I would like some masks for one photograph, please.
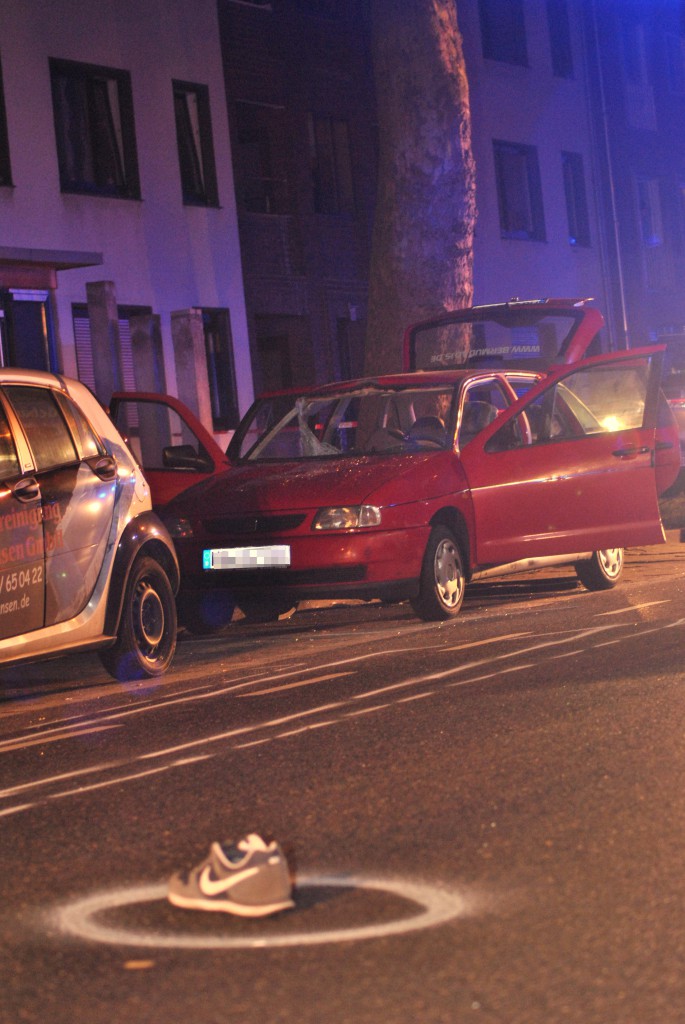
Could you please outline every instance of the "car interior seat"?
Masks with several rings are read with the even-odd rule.
[[[470,442],[480,431],[494,421],[498,411],[495,405],[485,401],[474,400],[466,403],[463,407],[459,438],[461,448]]]
[[[445,428],[441,420],[436,416],[421,416],[414,423],[409,430],[407,436],[410,441],[424,441],[433,442],[442,446],[446,443],[446,433]]]

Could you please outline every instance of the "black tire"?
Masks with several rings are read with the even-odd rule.
[[[590,591],[597,591],[611,589],[618,583],[623,573],[624,559],[624,548],[619,548],[602,550],[594,552],[591,559],[582,561],[575,564],[575,571],[582,584]]]
[[[117,640],[113,646],[101,652],[100,657],[105,668],[118,680],[125,681],[161,676],[171,664],[176,647],[177,619],[174,595],[170,582],[162,566],[152,558],[140,554],[133,564],[127,582]]]
[[[410,603],[418,616],[427,621],[447,620],[456,617],[463,601],[466,581],[463,556],[460,546],[453,534],[446,526],[438,525],[432,529],[425,551],[419,583],[419,595]]]
[[[230,625],[235,609],[235,603],[232,596],[220,590],[194,591],[186,592],[182,590],[177,600],[179,622],[195,635],[202,636],[210,636],[220,633]]]
[[[239,606],[246,621],[250,623],[269,623],[276,622],[282,616],[295,611],[296,607],[295,603],[287,599],[243,599],[239,599]]]

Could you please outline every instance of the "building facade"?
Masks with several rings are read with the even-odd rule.
[[[371,69],[368,0],[251,0],[218,0],[254,377],[257,390],[352,376],[362,372],[371,230],[376,179],[376,130]]]
[[[122,387],[175,392],[185,399],[218,435],[233,428],[253,395],[229,136],[215,0],[198,0],[191,7],[175,0],[117,0],[116,4],[97,0],[5,0],[0,9],[0,357],[3,363],[55,369],[84,379],[106,404],[112,391]]]
[[[597,131],[597,150],[600,161],[600,185],[607,228],[607,260],[612,292],[610,298],[619,346],[633,347],[662,339],[669,343],[669,366],[685,368],[685,5],[679,0],[594,0],[586,6],[586,26],[593,56],[591,71],[593,115]]]
[[[377,162],[369,0],[200,0],[190,8],[176,0],[88,0],[5,0],[0,9],[0,362],[55,368],[87,381],[105,403],[116,388],[168,391],[181,396],[221,439],[229,433],[257,390],[355,376],[363,371],[370,250]],[[555,296],[593,297],[608,319],[602,345],[609,350],[667,337],[675,359],[685,365],[685,31],[682,0],[456,0],[470,90],[478,214],[474,253],[474,302]]]

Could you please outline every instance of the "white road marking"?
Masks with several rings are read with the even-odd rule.
[[[657,601],[647,602],[623,608],[605,612],[596,613],[595,617],[603,617],[614,616],[628,613],[659,605],[671,603],[671,600],[661,600]]]
[[[280,686],[257,690],[247,693],[238,694],[238,699],[251,698],[269,694],[277,693],[334,679],[348,677],[354,674],[350,672],[344,672],[342,673],[331,673],[326,675],[294,681]]]
[[[185,949],[263,949],[326,944],[384,938],[439,926],[476,913],[478,908],[477,899],[459,891],[401,878],[387,878],[341,873],[322,874],[308,873],[297,878],[297,889],[328,888],[373,890],[395,896],[398,900],[415,904],[420,909],[414,915],[379,923],[353,924],[348,927],[319,930],[284,931],[281,926],[292,921],[298,908],[267,923],[259,935],[231,935],[225,921],[220,932],[211,929],[205,934],[183,932],[143,931],[108,925],[96,918],[107,911],[139,904],[166,900],[167,888],[165,884],[144,885],[95,894],[63,905],[45,915],[49,926],[58,928],[61,933],[87,941],[146,948]],[[189,912],[184,910],[179,916],[179,922]],[[216,927],[215,922],[208,921],[208,928]]]
[[[0,742],[0,753],[25,749],[33,746],[56,742],[66,739],[72,739],[120,728],[117,724],[98,724],[91,726],[82,726],[71,728],[63,728],[47,729],[41,734],[35,734],[30,737],[24,737],[20,736]]]
[[[276,729],[289,723],[302,722],[301,727],[231,745],[233,750],[244,749],[312,730],[338,724],[352,716],[354,712],[342,712],[357,702],[461,674],[470,670],[524,654],[560,646],[608,630],[621,628],[620,624],[594,627],[579,631],[570,631],[561,638],[548,640],[490,658],[476,660],[441,671],[414,677],[383,687],[251,725],[247,725],[144,754],[131,759],[81,770],[72,775],[93,773],[118,768],[124,769],[137,763],[183,753],[250,734]],[[209,758],[215,755],[209,753],[183,758],[177,757],[172,763],[147,771],[133,772],[111,779],[47,796],[41,799],[56,799],[130,781]],[[499,678],[506,674],[539,667],[542,661],[496,668],[484,674],[446,683],[446,688],[470,686],[476,683]],[[0,792],[0,797],[40,788],[69,776],[55,776],[14,787]],[[644,630],[638,634],[631,633],[628,638],[683,626],[685,619]],[[318,722],[307,722],[302,720],[327,712],[340,712],[337,717]],[[7,815],[36,806],[41,800],[39,796],[33,804],[24,804],[5,809],[2,814]],[[425,692],[421,694],[409,695],[405,700],[428,696]],[[590,649],[595,649],[613,641],[594,643]],[[390,707],[401,702],[401,697],[382,706]],[[547,661],[561,655],[549,653]],[[369,710],[380,710],[381,706]]]

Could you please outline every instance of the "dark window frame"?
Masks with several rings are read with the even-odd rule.
[[[308,116],[308,125],[314,208],[317,213],[337,215],[344,214],[353,215],[355,211],[355,198],[353,164],[351,154],[349,124],[347,119],[326,113],[310,112]]]
[[[203,84],[172,80],[176,133],[183,204],[218,208],[219,202],[209,94],[209,88]],[[190,96],[194,99],[194,116],[189,104]]]
[[[570,246],[587,247],[591,246],[590,224],[584,166],[582,154],[576,152],[562,151],[561,156],[564,187],[568,224],[569,240]]]
[[[574,66],[568,6],[567,0],[546,0],[546,7],[553,74],[557,77],[567,79],[574,79]]]
[[[236,428],[240,419],[238,404],[233,342],[230,315],[228,308],[201,308],[202,316],[213,428],[217,432],[229,431]]]
[[[61,192],[137,200],[141,198],[135,131],[131,79],[129,71],[78,62],[49,58],[53,111],[60,179]]]
[[[483,56],[487,59],[525,67],[529,66],[526,35],[524,6],[522,0],[478,0],[482,47]]]
[[[285,118],[285,108],[280,105],[263,103],[246,99],[237,99],[233,106],[233,160],[235,173],[237,202],[240,212],[273,215],[288,215],[292,213],[292,202],[289,188],[287,154],[289,139]]]
[[[2,66],[0,61],[0,186],[7,186],[11,187],[13,185],[11,169],[8,132],[6,114],[4,90],[2,71]]]
[[[501,238],[515,240],[547,241],[537,147],[529,145],[498,140],[493,140],[496,183],[497,187]],[[523,181],[525,194],[514,195],[517,183],[512,174],[507,175],[507,168],[510,158],[516,158],[519,168],[515,168],[519,185]]]

